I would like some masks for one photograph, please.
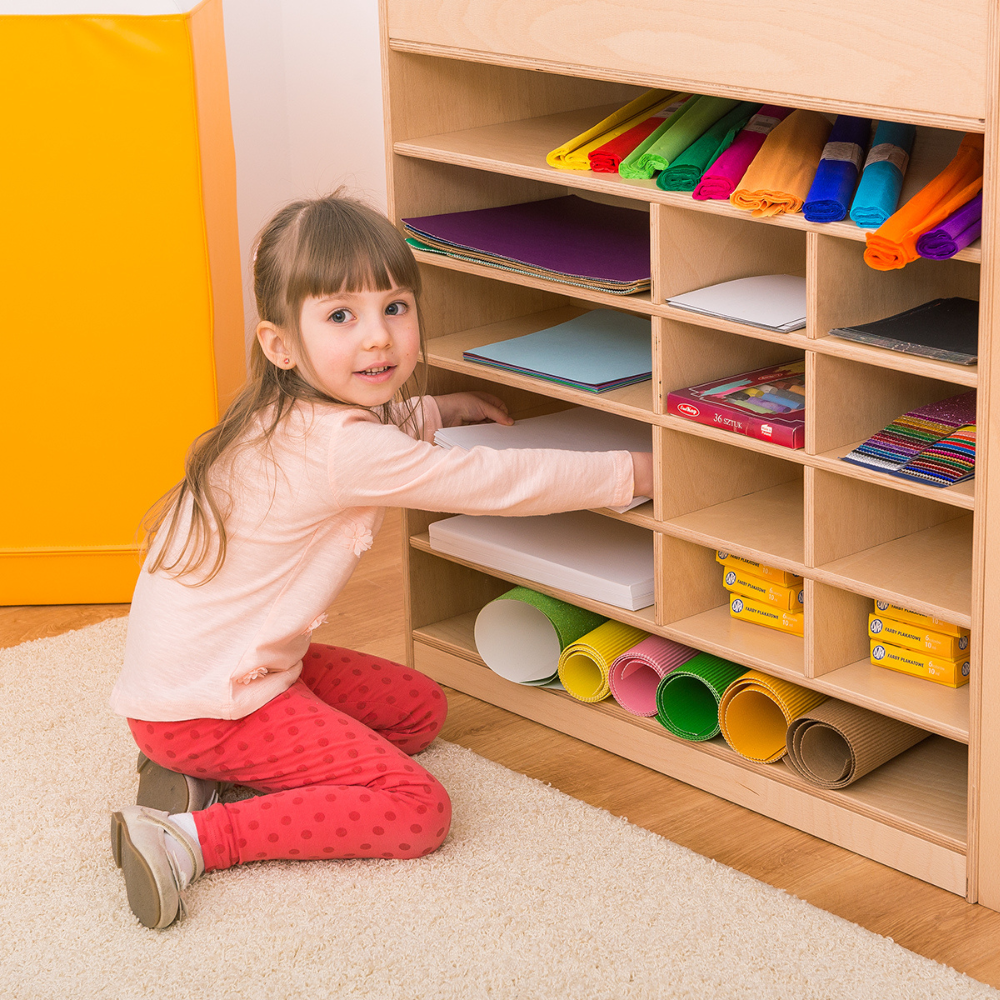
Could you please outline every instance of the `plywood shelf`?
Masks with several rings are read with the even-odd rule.
[[[846,358],[878,367],[910,372],[919,375],[964,386],[976,387],[978,383],[978,365],[963,365],[921,357],[836,337],[827,333],[808,341],[809,350]]]
[[[814,579],[883,600],[966,627],[971,627],[972,575],[972,515],[963,515],[954,519],[819,566],[809,573]]]
[[[662,191],[653,180],[629,180],[614,174],[596,174],[589,171],[558,170],[547,165],[545,154],[594,125],[622,105],[618,103],[394,142],[393,151],[400,155],[515,176],[564,186],[569,190],[579,190],[684,208],[689,210],[746,219],[750,213],[732,206],[728,201],[696,201],[688,193]],[[960,133],[942,129],[921,129],[921,146],[915,144],[913,157],[905,178],[900,204],[908,200],[947,165],[959,143]],[[820,233],[863,242],[867,231],[850,222],[818,224],[808,222],[800,212],[756,220],[762,223]],[[982,260],[978,242],[957,254],[957,259],[975,262]]]
[[[826,802],[874,820],[890,829],[960,855],[966,850],[965,747],[935,736],[843,791],[828,791],[809,784],[782,763],[767,765],[748,761],[736,754],[721,738],[699,743],[679,740],[652,719],[633,717],[610,699],[594,704],[581,703],[564,692],[511,683],[486,668],[474,650],[452,641],[448,628],[435,625],[413,630],[417,666],[438,681],[676,777],[691,782],[698,757],[728,771],[720,795],[782,820],[782,807],[763,791],[770,782],[806,795],[817,805]]]

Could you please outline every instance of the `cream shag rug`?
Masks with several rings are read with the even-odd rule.
[[[439,741],[420,757],[454,797],[455,823],[442,850],[420,861],[267,862],[211,874],[188,890],[189,919],[161,932],[144,929],[132,918],[108,845],[109,812],[135,796],[135,749],[125,724],[105,707],[124,648],[125,618],[0,652],[0,753],[4,776],[0,823],[0,994],[9,1000],[154,997],[158,1000],[315,1000],[365,997],[374,1000],[532,1000],[627,1000],[631,998],[795,998],[977,998],[998,996],[992,989],[815,907],[451,744]]]

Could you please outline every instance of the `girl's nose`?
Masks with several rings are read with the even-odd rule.
[[[392,342],[392,336],[390,327],[384,318],[380,317],[367,325],[365,332],[364,343],[367,348],[379,348],[388,347]]]

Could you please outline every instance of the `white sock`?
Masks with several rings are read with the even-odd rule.
[[[187,885],[193,880],[195,872],[195,866],[188,849],[172,835],[168,831],[164,831],[164,841],[167,852],[173,859],[178,870],[184,877]],[[193,839],[195,843],[198,843],[197,829],[191,813],[171,814],[168,818],[178,826]]]

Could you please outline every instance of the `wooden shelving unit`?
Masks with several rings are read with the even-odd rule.
[[[989,577],[1000,556],[990,501],[990,395],[995,287],[992,250],[999,19],[995,0],[944,4],[915,0],[902,24],[889,0],[836,5],[793,0],[771,19],[761,5],[745,11],[736,37],[720,0],[601,4],[621,19],[587,23],[559,0],[381,0],[390,214],[394,219],[511,204],[570,194],[648,212],[653,269],[651,293],[611,296],[418,251],[426,286],[421,304],[432,393],[480,387],[503,397],[517,418],[584,405],[652,425],[657,484],[653,502],[618,517],[652,532],[656,566],[656,603],[637,612],[625,611],[431,551],[427,528],[444,514],[407,510],[404,566],[411,663],[440,681],[994,908],[1000,908],[1000,741],[1000,668],[988,655],[1000,638],[1000,586]],[[904,200],[944,167],[967,129],[987,132],[985,238],[948,262],[920,261],[888,274],[870,270],[862,261],[864,231],[850,223],[812,225],[800,214],[759,221],[723,202],[698,202],[645,181],[548,168],[545,153],[652,85],[918,124]],[[935,735],[842,792],[817,790],[783,765],[756,765],[736,755],[721,739],[690,744],[606,701],[593,706],[553,691],[510,684],[487,669],[476,652],[472,629],[479,609],[514,584],[523,584],[623,621],[924,728]],[[598,306],[652,318],[653,382],[595,395],[466,362],[462,351],[555,325]],[[839,461],[851,448],[907,409],[975,387],[979,394],[977,479],[946,490],[885,476]],[[671,389],[795,358],[807,360],[807,447],[795,451],[669,416],[664,403]],[[871,666],[865,627],[872,598],[886,599],[973,629],[973,683],[956,691]],[[891,314],[942,294],[981,300],[980,365],[964,368],[832,338],[830,329]],[[784,335],[685,313],[665,304],[668,296],[727,279],[772,272],[797,273],[806,277],[810,309],[806,330]],[[806,577],[806,633],[802,639],[731,619],[714,552],[719,547]],[[770,71],[764,53],[739,58],[737,38],[757,38],[789,72]],[[925,52],[949,53],[929,84]],[[889,20],[899,28],[891,39],[870,29]],[[837,42],[822,26],[836,14]]]

